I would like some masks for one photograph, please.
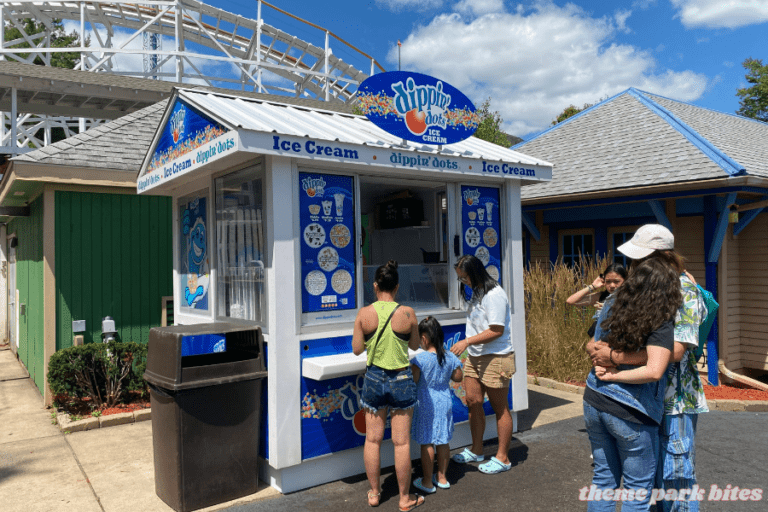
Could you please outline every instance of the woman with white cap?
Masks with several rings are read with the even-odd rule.
[[[662,502],[664,511],[699,511],[699,503],[689,492],[696,484],[695,467],[695,435],[698,413],[709,412],[694,354],[698,341],[699,326],[707,316],[706,306],[693,278],[689,273],[683,270],[683,259],[674,249],[674,237],[665,227],[656,225],[640,227],[634,238],[617,249],[634,260],[640,260],[656,256],[668,259],[677,269],[684,302],[676,313],[674,328],[674,345],[671,364],[665,377],[664,414],[660,431],[661,447],[657,477],[657,486],[666,490],[675,489],[678,499]],[[645,364],[647,353],[643,350],[633,353],[611,351],[607,345],[599,343],[593,348],[592,359],[594,364],[605,367],[612,366],[611,356],[615,364]],[[621,377],[621,371],[614,376]]]
[[[637,253],[627,280],[606,302],[598,317],[595,338],[609,345],[609,357],[619,352],[631,353],[644,348],[648,359],[640,365],[612,367],[596,366],[587,379],[587,387],[584,394],[584,416],[594,459],[593,487],[597,490],[616,492],[623,480],[624,496],[622,512],[648,511],[654,486],[659,450],[659,425],[662,419],[665,384],[658,382],[666,373],[673,349],[673,319],[682,301],[675,259],[660,251],[653,257],[647,258],[665,245],[666,234],[658,230],[661,226],[644,226],[633,238],[642,248],[649,249],[644,257]],[[588,502],[588,511],[615,511],[617,501],[605,501],[605,494],[600,499]]]

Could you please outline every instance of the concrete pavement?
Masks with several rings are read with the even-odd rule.
[[[42,398],[22,367],[9,350],[0,348],[0,508],[3,512],[52,511],[118,511],[167,512],[172,510],[155,495],[151,422],[142,422],[64,435],[52,422],[51,413],[42,406]],[[529,385],[529,409],[518,415],[520,433],[515,434],[510,452],[514,465],[511,471],[500,475],[483,475],[472,465],[460,466],[452,464],[449,473],[452,489],[429,496],[423,510],[464,510],[478,508],[486,510],[566,511],[587,509],[578,499],[579,490],[590,483],[592,472],[589,447],[582,416],[581,395]],[[749,489],[767,487],[768,477],[765,462],[768,458],[768,413],[714,412],[700,417],[697,468],[702,486],[718,485],[723,490],[729,484]],[[259,493],[203,510],[259,511],[332,510],[367,510],[365,496],[367,485],[364,474],[288,495],[281,495],[265,485]],[[759,501],[717,503],[705,501],[701,510],[750,512],[766,510],[767,496]],[[384,468],[381,510],[397,510],[396,484],[392,468]],[[486,445],[487,455],[496,451],[493,443]]]

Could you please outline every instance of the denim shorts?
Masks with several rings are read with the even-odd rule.
[[[395,410],[405,410],[413,408],[417,402],[416,387],[410,367],[404,370],[387,370],[374,365],[368,367],[364,381],[360,402],[362,407],[375,413],[379,408],[389,408]]]

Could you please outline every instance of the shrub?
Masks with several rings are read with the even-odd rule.
[[[584,381],[591,368],[591,363],[584,349],[588,338],[586,332],[592,322],[595,309],[591,307],[574,307],[566,304],[566,299],[575,292],[591,283],[608,262],[603,260],[586,259],[579,265],[570,268],[561,262],[554,265],[546,264],[532,264],[524,273],[524,288],[526,308],[526,331],[528,370],[537,375],[565,382],[570,381]]]
[[[146,385],[142,379],[143,370],[146,366],[147,346],[132,342],[111,342],[107,344],[93,343],[60,350],[52,355],[49,362],[48,380],[52,393],[57,395],[61,394],[76,397],[89,397],[95,407],[112,407],[124,398],[125,392],[132,389],[143,390]]]

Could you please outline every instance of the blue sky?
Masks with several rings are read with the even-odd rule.
[[[270,0],[275,5],[327,29],[377,59],[388,70],[397,70],[397,40],[402,41],[402,69],[434,75],[457,87],[477,104],[490,96],[492,108],[501,112],[505,130],[512,134],[526,138],[548,127],[557,114],[570,104],[580,106],[609,97],[631,86],[719,111],[734,113],[739,106],[735,90],[746,85],[742,63],[748,56],[768,62],[768,0],[574,0],[537,0],[521,2],[502,0],[343,0],[320,2],[316,0]],[[265,22],[322,47],[323,33],[283,16],[266,6],[262,9]],[[209,4],[246,17],[256,18],[256,0],[208,0]],[[369,65],[339,44],[332,44],[335,54],[368,72]]]

